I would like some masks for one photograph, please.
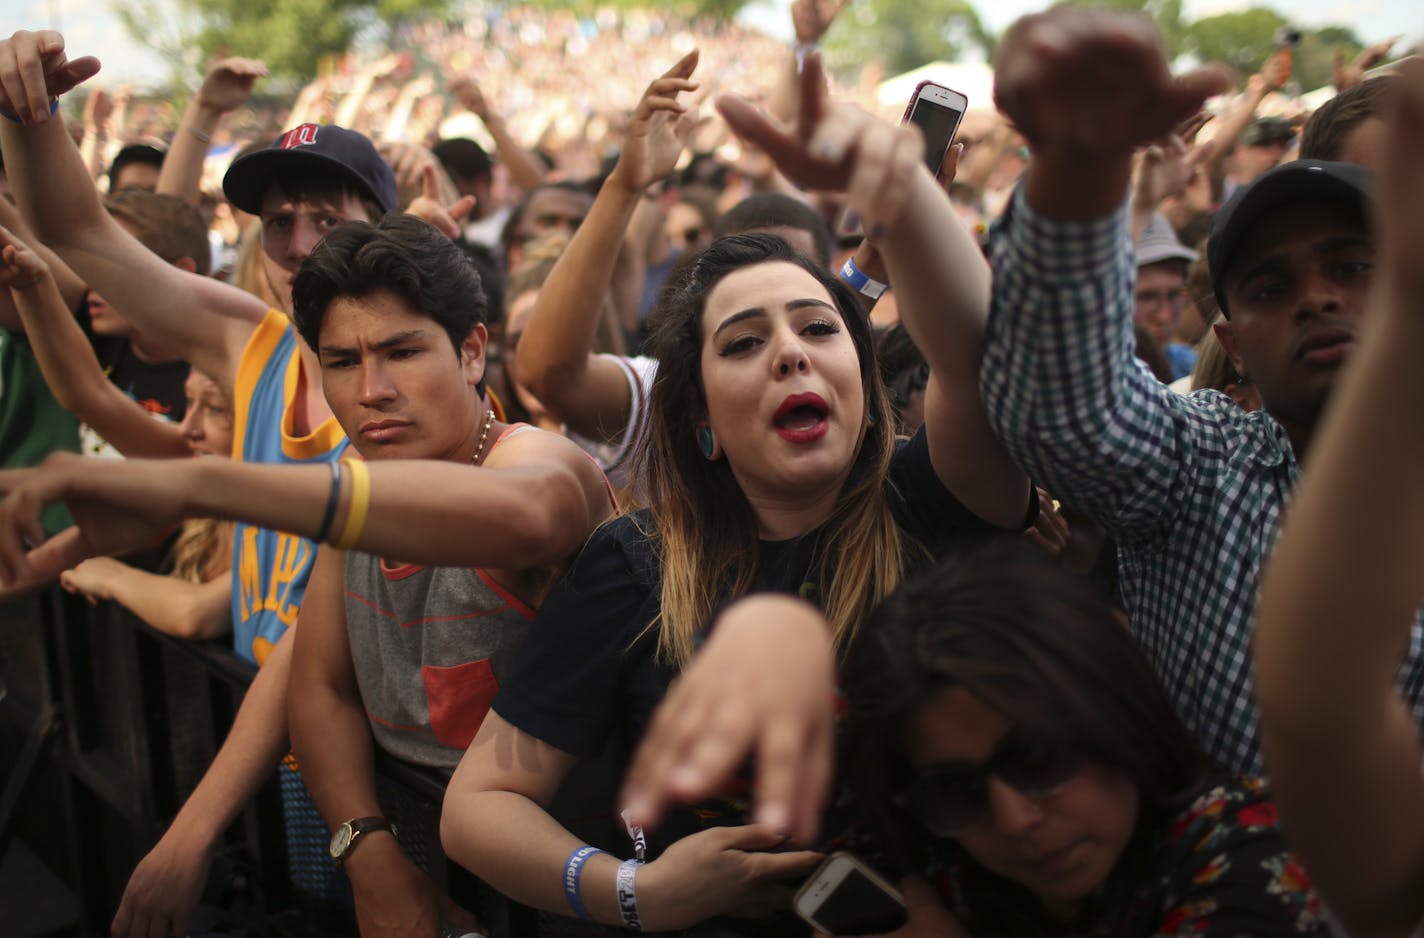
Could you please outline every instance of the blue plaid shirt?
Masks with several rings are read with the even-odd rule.
[[[981,389],[988,418],[1018,463],[1041,485],[1101,523],[1117,541],[1121,588],[1135,633],[1181,716],[1210,755],[1237,773],[1260,774],[1263,768],[1250,674],[1251,626],[1261,572],[1278,533],[1281,514],[1297,484],[1299,466],[1284,428],[1265,412],[1247,413],[1215,390],[1180,396],[1156,380],[1134,356],[1133,308],[1136,269],[1124,211],[1090,222],[1062,222],[1035,214],[1019,190],[992,237],[994,288],[981,373]],[[1418,723],[1424,722],[1424,632],[1417,618],[1398,680]]]

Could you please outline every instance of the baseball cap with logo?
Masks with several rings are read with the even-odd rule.
[[[1334,201],[1354,207],[1368,220],[1371,201],[1371,174],[1365,167],[1349,163],[1305,159],[1285,163],[1270,170],[1248,185],[1238,189],[1214,216],[1207,247],[1208,261],[1213,290],[1224,316],[1230,316],[1225,290],[1225,281],[1231,262],[1243,239],[1260,219],[1283,205],[1314,201]]]
[[[349,184],[362,195],[370,198],[389,213],[399,207],[394,173],[366,135],[334,125],[303,124],[286,132],[265,149],[250,153],[233,162],[223,180],[224,192],[231,203],[246,212],[258,215],[265,192],[275,175],[298,161]]]

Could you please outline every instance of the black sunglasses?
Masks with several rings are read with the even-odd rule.
[[[992,812],[988,792],[989,777],[994,777],[1029,798],[1048,796],[1065,785],[1081,770],[1082,758],[1075,753],[1042,740],[1011,732],[998,745],[988,760],[978,764],[956,764],[929,768],[893,797],[893,802],[906,811],[929,833],[942,837],[954,837],[991,820]]]

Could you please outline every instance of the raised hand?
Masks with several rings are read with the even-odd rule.
[[[66,453],[54,453],[36,468],[0,471],[0,581],[0,586],[52,578],[91,556],[119,554],[155,544],[184,517],[185,475],[194,460],[97,460]],[[46,539],[39,517],[45,505],[64,501],[74,518],[78,536]]]
[[[693,50],[648,86],[632,115],[625,136],[618,163],[610,177],[631,192],[640,192],[672,172],[697,123],[697,108],[678,100],[679,94],[696,90],[700,84],[690,78],[698,63],[699,52]]]
[[[449,84],[449,91],[464,108],[479,117],[482,121],[486,120],[490,112],[489,106],[481,88],[473,76],[466,75],[455,79]]]
[[[654,826],[669,802],[693,802],[711,794],[747,757],[756,754],[758,778],[755,785],[758,820],[803,844],[814,839],[832,775],[835,665],[828,624],[821,613],[798,599],[763,594],[734,603],[719,617],[708,641],[661,702],[624,782],[624,805],[637,823]]]
[[[1193,118],[1175,132],[1145,148],[1139,155],[1136,168],[1132,199],[1134,208],[1149,213],[1155,210],[1164,199],[1181,195],[1186,189],[1198,167],[1213,151],[1213,143],[1189,148],[1190,139],[1205,120]]]
[[[19,290],[27,289],[43,281],[51,273],[48,265],[31,247],[0,225],[0,285]]]
[[[808,55],[800,74],[801,105],[797,127],[788,132],[747,101],[733,94],[719,97],[716,105],[733,131],[741,138],[761,148],[787,178],[811,189],[846,192],[851,206],[860,213],[870,237],[899,220],[908,204],[914,174],[921,170],[924,151],[923,135],[914,125],[892,126],[851,105],[832,103],[828,100],[820,55]]]
[[[791,7],[792,20],[797,43],[803,45],[817,45],[836,17],[848,4],[849,0],[794,0]]]
[[[460,223],[475,206],[475,197],[471,195],[461,197],[446,205],[435,165],[425,164],[421,171],[422,193],[407,207],[406,212],[429,222],[453,240],[460,236]]]
[[[250,97],[255,81],[268,74],[267,68],[261,60],[240,58],[225,58],[213,63],[209,68],[198,93],[199,104],[219,113],[227,113],[243,105]]]
[[[19,30],[6,40],[0,41],[0,108],[20,118],[23,123],[30,126],[38,125],[50,117],[50,101],[72,89],[98,72],[101,65],[96,57],[88,56],[70,61],[66,55],[64,40],[60,33],[50,30],[34,32]]]
[[[995,101],[1037,153],[1074,159],[1127,155],[1139,146],[1162,137],[1200,108],[1205,99],[1228,88],[1226,73],[1212,67],[1175,78],[1169,73],[1157,30],[1146,15],[1065,5],[1017,20],[1001,42],[995,74]]]
[[[113,110],[113,103],[107,93],[101,88],[95,88],[86,100],[83,119],[85,128],[91,128],[100,133],[107,132],[109,120]]]

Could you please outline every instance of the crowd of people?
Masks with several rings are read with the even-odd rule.
[[[1424,597],[1409,376],[1424,320],[1424,62],[1408,56],[1376,74],[1342,67],[1337,97],[1294,119],[1262,108],[1288,78],[1289,54],[1277,52],[1238,95],[1215,65],[1174,77],[1148,19],[1064,5],[1015,23],[996,56],[995,93],[935,166],[919,130],[865,111],[831,89],[817,47],[845,0],[795,0],[793,48],[741,29],[713,35],[658,12],[571,16],[491,7],[461,24],[410,27],[432,73],[397,57],[303,89],[272,133],[241,139],[263,63],[227,58],[213,63],[162,148],[140,140],[96,89],[80,115],[65,103],[100,67],[50,30],[0,40],[0,458],[0,599],[57,584],[187,639],[229,638],[257,674],[212,765],[131,876],[111,926],[116,937],[204,934],[199,901],[221,834],[274,772],[280,779],[291,885],[313,934],[455,936],[495,929],[490,895],[537,910],[540,934],[810,935],[794,895],[835,851],[898,884],[906,921],[894,936],[1412,935],[1424,932]],[[447,782],[439,814],[412,809],[380,784],[377,751]],[[437,885],[429,864],[447,856],[483,885]],[[216,190],[203,176],[218,151],[224,167]]]

